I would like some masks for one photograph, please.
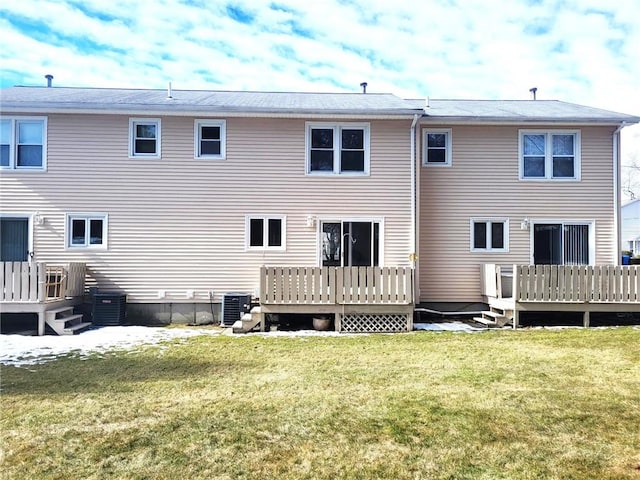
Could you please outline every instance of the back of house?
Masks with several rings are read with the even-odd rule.
[[[260,267],[415,267],[413,294],[416,303],[457,305],[483,301],[478,267],[483,264],[617,264],[619,260],[619,130],[625,124],[639,121],[636,117],[555,101],[511,101],[405,100],[390,94],[352,94],[16,87],[1,90],[2,141],[0,182],[1,262],[86,263],[88,286],[125,293],[130,315],[159,322],[219,320],[220,305],[229,294],[260,296]]]

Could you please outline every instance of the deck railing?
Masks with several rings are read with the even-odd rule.
[[[0,302],[44,302],[83,295],[85,286],[85,264],[78,261],[63,265],[55,265],[38,262],[0,262]]]
[[[545,265],[513,265],[513,297],[516,302],[564,302],[583,303],[587,302],[616,303],[640,303],[640,266],[615,266],[611,265],[591,266]],[[503,275],[501,266],[493,264],[481,265],[482,294],[489,297],[502,298],[501,284]]]
[[[413,304],[413,270],[408,267],[261,267],[260,303],[287,305],[297,304],[316,305],[355,304],[404,305]]]

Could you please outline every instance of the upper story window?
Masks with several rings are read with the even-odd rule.
[[[451,166],[452,162],[452,136],[451,129],[425,129],[423,132],[423,165],[428,166]]]
[[[471,218],[471,252],[508,252],[508,219],[497,219]]]
[[[11,118],[3,117],[0,121],[0,167],[4,169],[25,170],[36,170],[43,171],[46,167],[46,157],[47,119],[43,117],[17,117]]]
[[[160,158],[161,154],[160,149],[161,143],[160,139],[161,131],[161,124],[160,119],[142,118],[130,118],[130,157]]]
[[[107,242],[107,216],[104,214],[69,214],[67,217],[67,247],[72,248],[106,248]]]
[[[307,143],[307,153],[306,170],[308,174],[351,175],[369,175],[370,139],[370,130],[368,124],[358,124],[342,123],[338,124],[322,123],[307,123],[306,139]]]
[[[246,219],[246,248],[263,250],[268,249],[281,250],[285,250],[285,218],[281,216],[248,216]]]
[[[212,159],[224,159],[226,156],[226,122],[223,120],[195,120],[195,131],[194,135],[195,141],[195,158]]]
[[[520,179],[531,180],[580,180],[580,131],[563,131],[521,130],[519,146],[520,156]]]

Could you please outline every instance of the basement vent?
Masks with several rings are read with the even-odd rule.
[[[230,327],[237,321],[241,319],[242,315],[246,312],[250,311],[251,305],[251,294],[243,293],[228,293],[223,295],[221,326]]]

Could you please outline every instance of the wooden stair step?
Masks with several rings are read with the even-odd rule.
[[[73,306],[65,306],[67,307],[63,307],[46,311],[46,318],[50,320],[56,319],[57,318],[59,314],[69,314],[67,313],[73,314],[74,308]]]
[[[78,320],[82,320],[83,316],[82,314],[74,314],[64,317],[60,317],[48,320],[50,324],[51,323],[54,323],[62,325],[69,324],[78,323]]]
[[[483,317],[490,317],[494,319],[494,320],[505,316],[504,314],[499,312],[493,311],[482,311],[481,313]]]
[[[483,317],[473,317],[473,321],[482,324],[486,326],[495,326],[498,324],[495,321],[487,319]]]
[[[88,328],[92,325],[91,322],[84,322],[76,324],[75,324],[69,327],[64,328],[63,332],[66,334],[72,335],[77,334],[84,330]]]

